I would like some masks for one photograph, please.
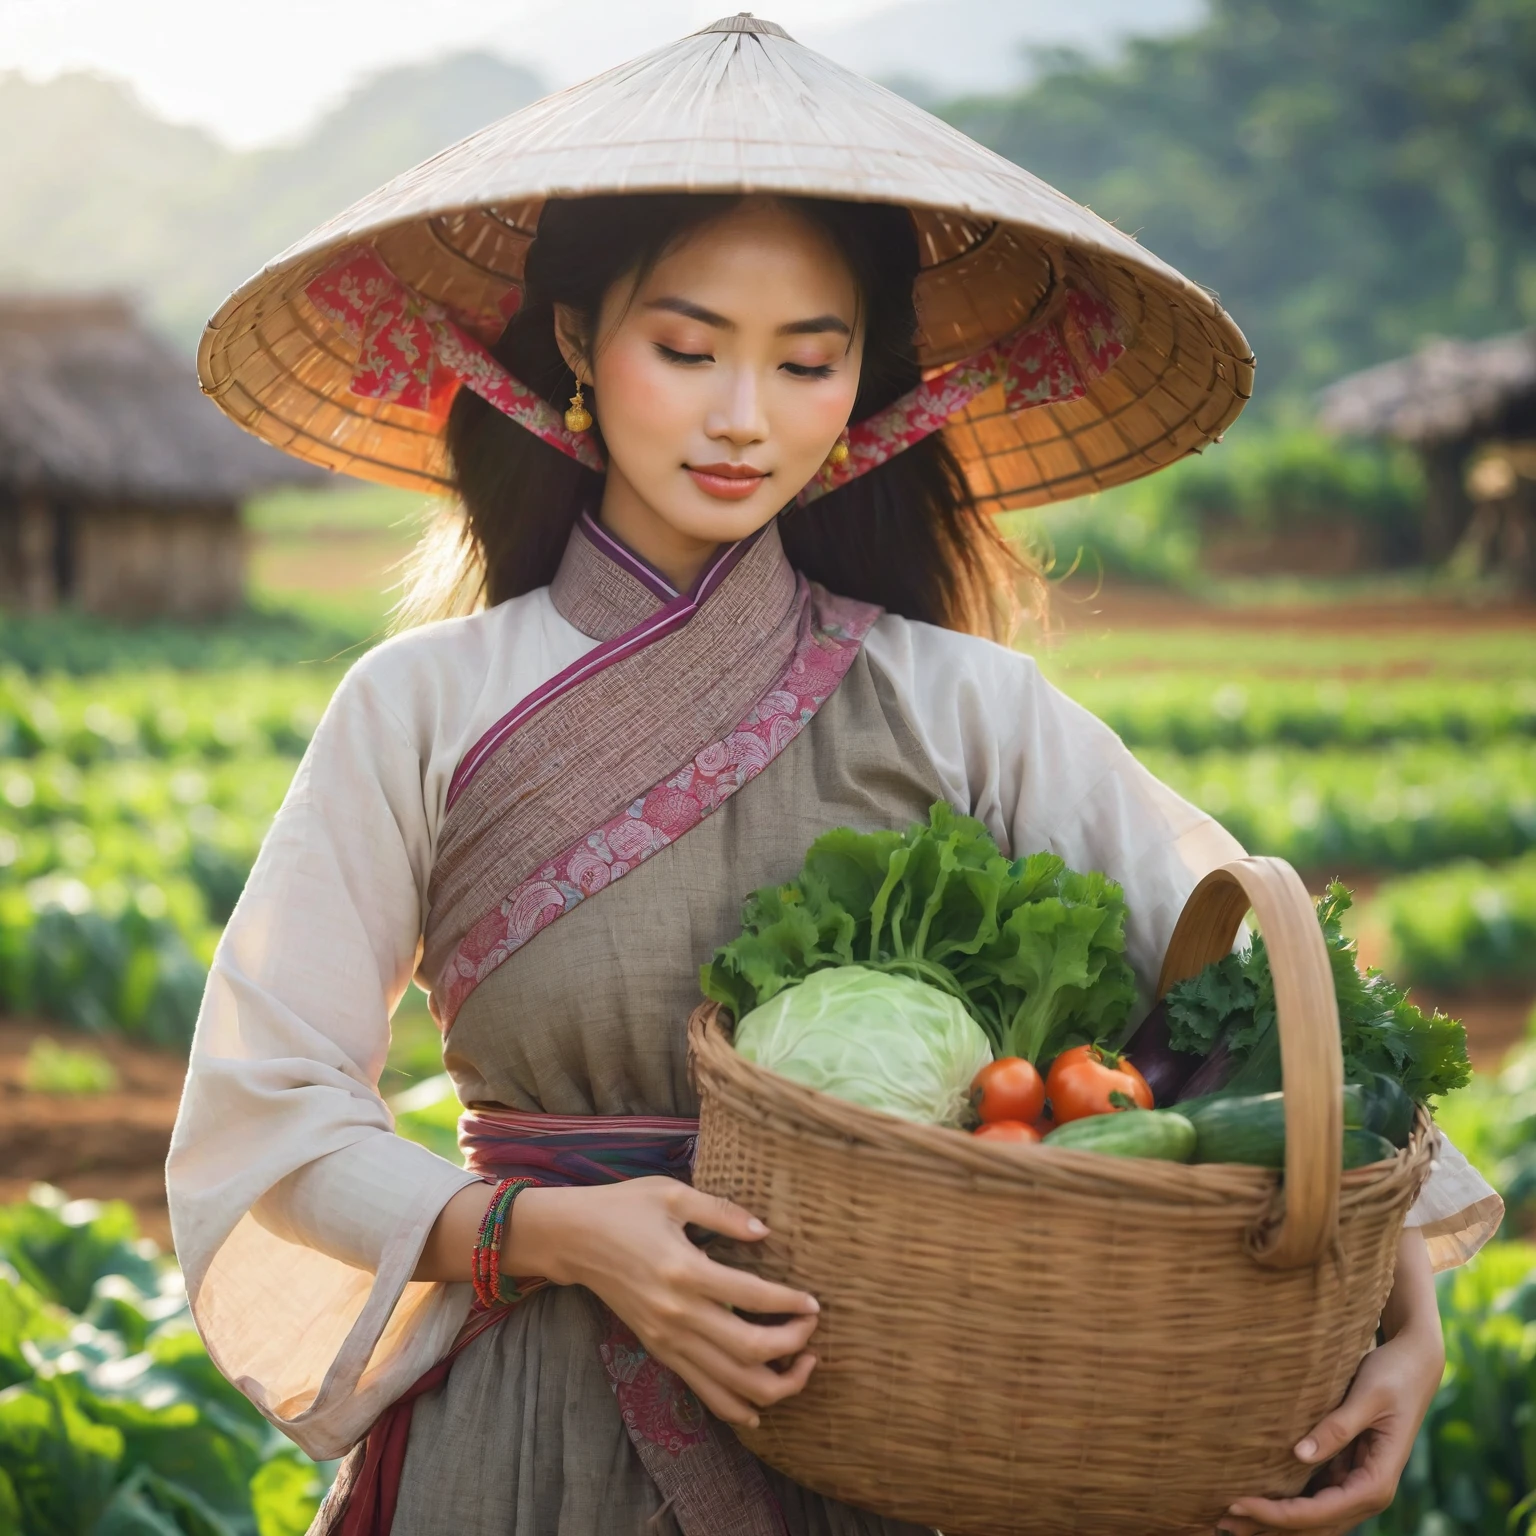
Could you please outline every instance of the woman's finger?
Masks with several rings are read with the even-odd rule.
[[[1288,1531],[1321,1532],[1350,1529],[1389,1506],[1395,1492],[1397,1479],[1391,1460],[1380,1451],[1380,1441],[1374,1442],[1359,1465],[1348,1472],[1341,1482],[1307,1496],[1278,1500],[1246,1497],[1235,1502],[1221,1523],[1224,1527],[1237,1518],[1253,1521],[1261,1528]]]
[[[769,1228],[761,1220],[733,1202],[672,1180],[674,1186],[669,1202],[672,1214],[680,1223],[693,1224],[741,1241],[758,1241],[767,1236]]]
[[[712,1303],[704,1303],[692,1321],[698,1332],[735,1360],[745,1365],[758,1365],[798,1356],[808,1343],[819,1321],[816,1316],[796,1316],[782,1323],[764,1324],[750,1322]]]
[[[696,1394],[710,1412],[723,1421],[735,1425],[754,1427],[759,1423],[757,1410],[751,1403],[682,1355],[666,1358],[656,1352],[655,1358],[676,1372]]]
[[[821,1310],[817,1299],[805,1292],[720,1263],[705,1256],[705,1265],[697,1271],[700,1293],[716,1303],[742,1311],[764,1314],[817,1314]]]
[[[679,1344],[678,1350],[699,1372],[757,1408],[768,1407],[802,1390],[815,1364],[815,1357],[808,1352],[802,1352],[783,1373],[761,1364],[746,1365],[734,1359],[704,1337],[695,1336]]]
[[[1294,1447],[1298,1459],[1310,1465],[1317,1465],[1329,1461],[1373,1425],[1385,1407],[1389,1407],[1375,1390],[1357,1384],[1344,1401]]]

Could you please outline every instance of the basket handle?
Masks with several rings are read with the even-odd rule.
[[[1170,941],[1157,988],[1158,996],[1229,952],[1248,909],[1256,914],[1269,954],[1274,983],[1283,1079],[1286,1133],[1284,1214],[1278,1225],[1260,1232],[1250,1246],[1256,1259],[1275,1268],[1311,1266],[1329,1252],[1337,1234],[1343,1134],[1343,1068],[1337,1002],[1330,961],[1310,896],[1292,866],[1277,857],[1248,857],[1230,862],[1208,873],[1187,899]]]

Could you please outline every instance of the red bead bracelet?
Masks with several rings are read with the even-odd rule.
[[[537,1181],[526,1178],[507,1178],[497,1185],[480,1225],[472,1261],[472,1278],[476,1299],[481,1306],[488,1310],[498,1305],[511,1305],[522,1299],[521,1293],[513,1282],[503,1279],[500,1272],[501,1249],[506,1223],[516,1197]]]

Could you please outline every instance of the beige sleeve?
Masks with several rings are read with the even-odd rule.
[[[1442,1132],[1430,1176],[1407,1218],[1406,1225],[1419,1230],[1425,1238],[1433,1268],[1438,1272],[1467,1262],[1495,1234],[1504,1214],[1503,1200]]]
[[[410,1282],[421,1247],[440,1208],[472,1175],[394,1134],[392,1117],[376,1089],[389,1044],[389,1016],[413,973],[431,842],[423,800],[423,748],[404,728],[364,662],[340,687],[293,782],[214,956],[166,1171],[173,1230],[196,1321],[217,1366],[274,1422],[315,1458],[336,1457],[361,1436],[380,1411],[448,1348],[468,1310],[469,1286]]]

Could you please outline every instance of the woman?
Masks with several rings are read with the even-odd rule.
[[[1239,852],[1223,831],[1146,774],[1107,730],[1043,683],[1029,659],[977,635],[1004,632],[1021,577],[983,510],[1133,477],[1213,437],[1240,408],[1249,372],[1240,334],[1210,300],[1105,225],[917,111],[796,47],[773,25],[740,16],[506,121],[386,188],[249,283],[213,321],[200,359],[206,387],[241,421],[304,456],[403,483],[449,483],[463,501],[462,534],[426,551],[412,601],[429,614],[486,606],[397,636],[352,668],[317,733],[216,955],[169,1167],[173,1220],[198,1322],[220,1367],[312,1455],[351,1454],[318,1524],[325,1530],[584,1536],[623,1531],[851,1533],[912,1530],[801,1489],[747,1455],[728,1428],[802,1388],[815,1368],[816,1299],[718,1265],[689,1240],[690,1226],[758,1240],[761,1223],[683,1183],[694,1102],[682,1037],[700,962],[733,933],[744,894],[792,873],[811,838],[833,825],[904,826],[943,797],[1018,850],[1046,847],[1124,883],[1132,964],[1149,981],[1185,897],[1205,871]],[[1295,1501],[1243,1500],[1231,1528],[1343,1529],[1388,1500],[1442,1366],[1431,1267],[1467,1257],[1497,1224],[1497,1197],[1448,1149],[1405,1237],[1385,1332],[1344,1405],[1297,1448],[1341,1485]],[[429,990],[465,1115],[466,1172],[397,1137],[377,1092],[392,1010],[413,975]],[[487,1219],[490,1179],[535,1173],[500,1227]]]

